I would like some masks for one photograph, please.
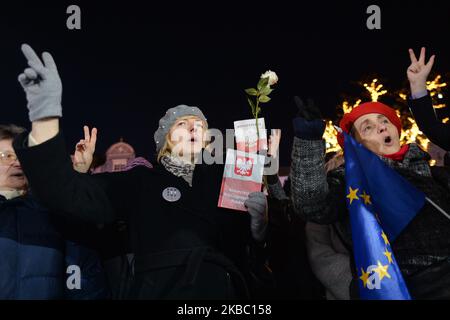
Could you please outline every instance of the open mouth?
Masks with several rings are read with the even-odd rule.
[[[392,145],[393,142],[391,137],[389,136],[388,136],[384,138],[384,141],[385,145],[389,146]]]
[[[11,177],[20,178],[24,178],[24,174],[19,172],[17,173],[15,173],[11,175]]]

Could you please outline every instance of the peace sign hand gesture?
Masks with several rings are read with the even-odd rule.
[[[97,129],[93,128],[91,134],[89,131],[89,127],[84,125],[84,139],[82,139],[76,144],[75,149],[73,161],[73,168],[80,173],[84,173],[88,172],[93,160],[93,155],[95,151],[96,142],[97,138]]]
[[[29,117],[32,122],[46,118],[61,117],[62,115],[61,99],[62,93],[62,85],[54,59],[47,51],[42,54],[42,61],[32,48],[28,44],[23,44],[21,49],[28,62],[29,68],[26,68],[23,73],[19,75],[18,80],[25,91],[28,103]]]
[[[427,63],[425,63],[426,49],[422,47],[419,59],[418,61],[413,50],[409,49],[411,64],[407,70],[408,81],[409,80],[411,88],[411,92],[413,96],[416,94],[423,92],[426,92],[426,82],[435,60],[435,55],[431,56],[431,57]]]

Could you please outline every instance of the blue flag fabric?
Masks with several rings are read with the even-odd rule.
[[[394,241],[400,233],[410,222],[425,204],[425,194],[410,183],[394,170],[387,166],[379,157],[357,142],[351,137],[345,134],[345,162],[351,167],[345,170],[353,170],[354,165],[361,167],[362,175],[366,177],[367,188],[370,190],[370,198],[375,208],[384,231],[390,240]]]
[[[350,214],[354,254],[358,277],[358,283],[361,299],[406,300],[411,298],[393,253],[390,242],[401,232],[423,206],[425,201],[425,196],[397,173],[386,165],[373,153],[344,133],[345,145],[345,157],[347,197],[347,202]]]

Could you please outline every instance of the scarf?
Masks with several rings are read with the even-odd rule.
[[[400,169],[404,170],[411,171],[419,175],[427,177],[432,177],[431,170],[428,162],[430,158],[429,154],[424,151],[415,143],[412,143],[407,145],[408,146],[401,160],[395,160],[389,157],[384,156],[380,158],[390,167],[396,169]],[[398,152],[400,154],[402,150]]]
[[[409,144],[406,144],[402,146],[398,152],[392,154],[386,155],[384,155],[382,156],[396,161],[403,161],[404,158],[406,153],[409,151]]]
[[[163,166],[164,166],[166,170],[178,177],[181,177],[192,187],[193,172],[195,168],[195,165],[189,162],[187,162],[177,157],[163,156],[160,161]]]

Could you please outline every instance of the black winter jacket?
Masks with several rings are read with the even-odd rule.
[[[442,123],[436,116],[436,115],[430,95],[428,95],[418,99],[413,99],[409,100],[409,106],[411,111],[417,122],[419,127],[431,141],[440,147],[445,150],[450,151],[450,125]]]
[[[33,196],[27,195],[8,200],[0,195],[0,299],[40,299],[109,299],[109,293],[104,272],[100,260],[89,239],[90,227],[78,221],[70,221],[60,216],[53,214],[37,202]],[[76,279],[78,270],[80,278],[80,288],[68,287],[67,280],[72,283],[71,279]],[[83,229],[75,236],[71,228]],[[68,279],[69,275],[73,276]]]
[[[217,207],[224,166],[200,164],[195,166],[192,187],[183,179],[170,173],[161,166],[151,169],[140,166],[125,172],[107,173],[90,176],[73,172],[61,132],[52,139],[40,145],[29,148],[25,132],[14,141],[14,147],[25,173],[36,196],[49,207],[67,215],[98,223],[110,222],[117,219],[127,220],[131,239],[131,248],[135,256],[135,279],[131,298],[150,299],[222,299],[248,296],[244,277],[248,274],[247,253],[247,246],[251,241],[249,214]],[[167,187],[175,187],[182,195],[178,201],[170,202],[164,199],[163,192]]]

